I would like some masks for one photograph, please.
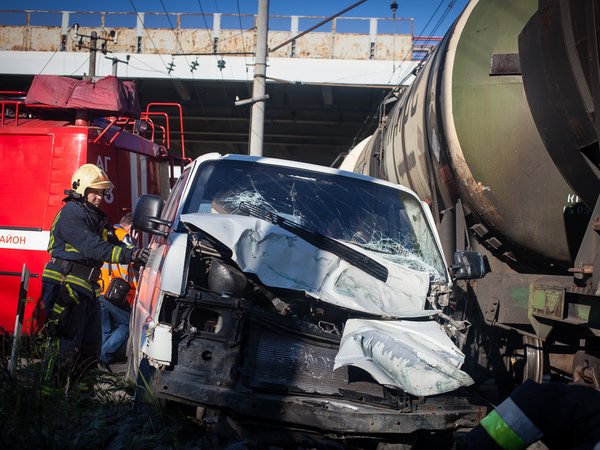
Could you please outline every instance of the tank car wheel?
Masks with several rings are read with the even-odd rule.
[[[543,343],[541,339],[528,336],[523,336],[525,363],[523,371],[523,381],[530,379],[538,383],[543,382],[544,370],[544,352]]]

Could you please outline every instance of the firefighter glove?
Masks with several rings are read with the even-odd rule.
[[[141,248],[134,250],[134,251],[132,255],[132,262],[136,264],[142,265],[146,264],[150,255],[150,249],[146,248]]]

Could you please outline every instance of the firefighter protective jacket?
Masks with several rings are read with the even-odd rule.
[[[66,203],[54,219],[50,232],[48,250],[52,258],[45,266],[42,277],[42,281],[56,284],[67,283],[74,289],[85,295],[94,297],[100,293],[100,287],[98,283],[99,276],[88,275],[87,268],[90,274],[99,274],[99,269],[105,261],[117,263],[130,262],[134,248],[121,243],[115,238],[109,243],[108,218],[102,211],[90,203],[67,196]],[[65,264],[65,260],[74,264]]]
[[[483,449],[519,450],[527,448],[540,439],[549,449],[597,449],[600,442],[600,392],[587,385],[558,383],[559,382],[541,383],[528,380],[519,386],[472,430],[467,437],[468,449],[478,450]]]

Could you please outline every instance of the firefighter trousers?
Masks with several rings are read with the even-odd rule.
[[[71,289],[66,289],[65,285],[61,285],[49,283],[43,283],[42,296],[42,302],[47,311],[56,310],[51,306],[59,303],[66,306],[55,334],[58,344],[57,365],[66,369],[75,369],[80,372],[92,368],[96,368],[101,347],[101,329],[100,308],[97,298],[80,293]],[[76,298],[76,302],[72,299],[73,294]]]

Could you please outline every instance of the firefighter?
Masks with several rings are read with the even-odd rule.
[[[102,346],[99,361],[99,368],[111,372],[110,364],[114,362],[120,349],[127,340],[129,335],[129,324],[132,306],[137,286],[137,268],[132,264],[117,264],[109,262],[105,262],[102,268],[102,283],[103,291],[99,298],[101,311],[102,335]],[[128,245],[133,245],[132,226],[132,213],[130,212],[122,217],[118,224],[115,224],[115,235],[122,242]]]
[[[509,397],[501,403],[490,413],[467,435],[467,448],[475,450],[497,449],[512,450],[524,449],[537,441],[541,441],[550,449],[576,449],[580,450],[597,448],[600,441],[600,392],[585,385],[556,383],[539,384],[528,380],[513,391]]]
[[[48,248],[51,258],[44,268],[42,279],[42,303],[47,315],[45,326],[47,335],[52,338],[57,351],[51,351],[48,363],[46,381],[55,377],[55,362],[59,364],[58,373],[74,374],[92,367],[96,367],[101,345],[100,309],[97,297],[100,292],[100,269],[104,261],[127,264],[131,262],[144,265],[149,257],[149,249],[127,246],[114,237],[114,229],[110,226],[106,215],[99,209],[106,191],[114,187],[104,171],[93,164],[84,164],[73,173],[70,190],[66,190],[65,204],[55,217],[51,228]]]

